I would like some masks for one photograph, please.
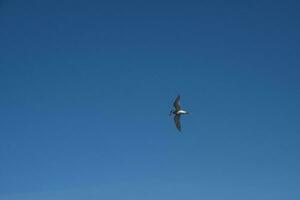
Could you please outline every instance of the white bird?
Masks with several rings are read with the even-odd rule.
[[[181,127],[180,118],[182,114],[188,114],[190,113],[186,111],[181,109],[180,102],[180,95],[178,95],[173,104],[173,105],[175,109],[176,110],[171,110],[170,115],[174,114],[174,118],[175,124],[178,130],[181,131]]]

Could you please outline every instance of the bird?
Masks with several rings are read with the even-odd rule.
[[[180,119],[182,114],[189,114],[189,112],[182,109],[181,110],[180,99],[181,98],[180,95],[178,95],[175,100],[173,104],[174,108],[174,111],[173,108],[170,112],[170,115],[174,114],[174,120],[176,127],[177,128],[180,133],[181,131],[181,126]]]

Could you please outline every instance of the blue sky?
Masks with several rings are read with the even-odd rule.
[[[300,79],[299,55],[300,49],[300,3],[296,1],[147,1],[101,1],[57,0],[45,1],[31,0],[25,1],[1,0],[0,8],[0,198],[4,200],[35,199],[57,200],[78,199],[194,199],[217,200],[222,199],[295,200],[300,198]],[[177,94],[182,94],[182,106],[192,113],[182,118],[183,133],[179,135],[172,120],[168,115],[173,101]]]

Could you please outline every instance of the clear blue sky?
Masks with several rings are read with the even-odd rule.
[[[35,200],[118,199],[127,200],[139,199],[174,200],[178,199],[229,200],[300,200],[300,194],[300,19],[300,1],[176,1],[129,1],[29,0],[25,1],[1,0],[0,8],[0,200]],[[179,135],[172,120],[168,115],[172,103],[177,94],[182,94],[182,104],[191,114],[182,118],[183,133]]]

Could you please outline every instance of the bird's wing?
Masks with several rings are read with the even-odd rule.
[[[180,115],[175,115],[174,118],[175,123],[178,130],[181,131],[181,126],[180,119]]]
[[[180,103],[180,95],[178,95],[173,104],[176,110],[176,111],[181,110]]]

